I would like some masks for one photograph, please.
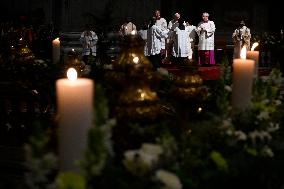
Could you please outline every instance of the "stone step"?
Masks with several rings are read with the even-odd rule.
[[[63,32],[60,34],[61,44],[61,51],[63,59],[65,58],[69,51],[70,52],[73,48],[79,55],[82,54],[82,46],[79,39],[80,39],[81,33],[82,32]]]

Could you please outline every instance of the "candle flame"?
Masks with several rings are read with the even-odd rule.
[[[136,35],[136,30],[132,30],[134,31],[131,31],[131,35]]]
[[[138,58],[137,56],[133,58],[133,61],[136,65],[139,61],[139,56]]]
[[[76,49],[72,48],[72,51],[75,52],[75,50]]]
[[[251,51],[255,51],[254,50],[259,44],[260,43],[257,42],[253,43],[251,50]]]
[[[71,81],[75,81],[77,78],[77,73],[76,69],[72,68],[69,68],[67,72],[67,78]]]
[[[246,51],[246,46],[243,46],[242,50],[241,48],[240,58],[242,59],[246,59],[246,53],[247,49]]]

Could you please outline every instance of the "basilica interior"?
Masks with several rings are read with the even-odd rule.
[[[0,189],[74,189],[115,188],[119,189],[138,188],[196,189],[225,188],[235,189],[240,188],[283,189],[284,125],[284,105],[283,101],[284,89],[284,64],[282,56],[284,51],[282,7],[273,0],[269,1],[244,0],[234,1],[212,0],[104,0],[10,0],[0,2],[0,185]],[[126,18],[131,18],[138,31],[142,29],[145,21],[155,16],[155,10],[160,10],[161,16],[168,24],[177,12],[188,26],[198,27],[204,12],[209,13],[209,20],[215,23],[214,45],[215,65],[199,65],[199,39],[197,33],[191,45],[192,57],[179,62],[172,62],[167,48],[162,54],[159,69],[152,69],[152,61],[143,51],[145,43],[137,33],[121,36],[119,31]],[[255,48],[258,54],[254,59],[233,58],[235,45],[232,35],[242,20],[250,30],[251,35],[250,42],[260,44]],[[87,25],[96,33],[96,56],[84,56],[81,37]],[[75,69],[77,79],[74,85],[63,84],[70,66]],[[238,62],[254,62],[255,68],[241,65],[237,66]]]

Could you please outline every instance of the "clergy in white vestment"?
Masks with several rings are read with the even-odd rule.
[[[144,23],[140,30],[136,33],[141,36],[141,37],[144,41],[145,42],[144,47],[144,54],[146,57],[147,53],[147,34],[148,26],[148,22],[146,23]]]
[[[130,35],[132,31],[137,31],[136,26],[132,21],[132,18],[131,17],[127,17],[125,21],[126,22],[122,24],[120,28],[119,33],[121,36],[128,35]]]
[[[251,36],[250,29],[246,26],[244,21],[241,21],[239,27],[233,31],[232,37],[234,45],[234,51],[233,58],[240,58],[240,53],[243,46],[246,46],[247,51],[251,50],[250,49],[250,42]]]
[[[88,24],[87,26],[86,24],[85,29],[81,34],[79,41],[81,42],[83,48],[82,53],[83,61],[86,63],[88,63],[89,57],[90,56],[96,57],[97,47],[98,37],[94,31],[93,32]]]
[[[213,65],[215,64],[214,51],[214,41],[215,25],[213,21],[209,20],[209,14],[206,12],[205,11],[202,15],[203,22],[202,20],[198,25],[196,29],[197,34],[199,38],[198,49],[198,64],[201,65],[207,65],[205,66]]]
[[[192,25],[189,25],[187,22],[186,27],[189,32],[189,39],[190,45],[189,43],[190,48],[190,52],[188,58],[189,59],[191,60],[193,58],[194,54],[194,48],[196,40],[196,26]]]
[[[180,22],[176,28],[174,29],[172,37],[173,43],[172,51],[173,59],[173,63],[177,65],[180,64],[184,63],[184,61],[188,60],[188,58],[191,54],[191,45],[189,36],[190,34],[189,28],[185,27],[181,20]]]
[[[175,28],[178,27],[179,23],[180,22],[178,22],[180,18],[180,14],[179,13],[175,13],[172,20],[170,22],[169,20],[168,28],[169,30],[174,31]]]
[[[167,43],[166,47],[167,53],[168,55],[172,55],[173,51],[172,53],[173,45],[173,36],[175,36],[175,32],[174,31],[179,25],[180,14],[178,13],[176,13],[173,15],[173,19],[169,21],[168,28],[168,32],[169,30],[167,41],[166,39]]]
[[[155,16],[154,16],[156,20],[155,23],[155,25],[159,27],[162,31],[166,31],[167,29],[167,22],[165,18],[161,17],[160,10],[156,10],[155,12]],[[162,52],[160,53],[165,54],[166,40],[167,39],[163,38],[162,38],[161,42],[162,40],[161,48]]]
[[[167,37],[167,30],[164,30],[164,31],[159,27],[155,25],[155,18],[153,18],[150,22],[149,28],[147,31],[147,48],[146,46],[147,51],[145,55],[147,56],[152,63],[153,65],[153,69],[156,70],[160,67],[161,59],[162,40],[162,39]]]

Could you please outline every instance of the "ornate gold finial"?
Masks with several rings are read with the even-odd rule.
[[[73,67],[78,71],[76,72],[81,73],[84,68],[84,65],[83,65],[77,52],[73,49],[69,51],[68,50],[67,56],[64,62],[64,70],[66,70],[71,67]]]
[[[18,47],[16,51],[16,55],[15,58],[19,60],[18,61],[22,62],[31,61],[29,60],[34,60],[35,58],[34,54],[33,53],[28,47],[28,46],[25,41],[21,38],[20,39],[18,43]],[[11,49],[12,50],[13,50],[12,46]]]
[[[204,99],[207,95],[206,91],[205,91],[203,85],[202,87],[203,82],[202,78],[197,74],[196,69],[197,71],[197,66],[195,62],[187,60],[180,65],[181,74],[176,77],[173,81],[173,86],[171,90],[171,95],[179,99],[184,100],[193,100],[198,98],[199,99]]]
[[[108,73],[107,77],[110,83],[114,85],[120,85],[120,89],[117,90],[112,93],[117,95],[115,105],[115,115],[118,119],[145,120],[152,120],[156,118],[161,114],[161,106],[156,92],[151,90],[150,84],[153,77],[152,65],[150,61],[144,56],[144,42],[140,36],[136,35],[125,35],[122,41],[121,47],[121,51],[119,55],[117,60],[113,64],[113,72]]]

